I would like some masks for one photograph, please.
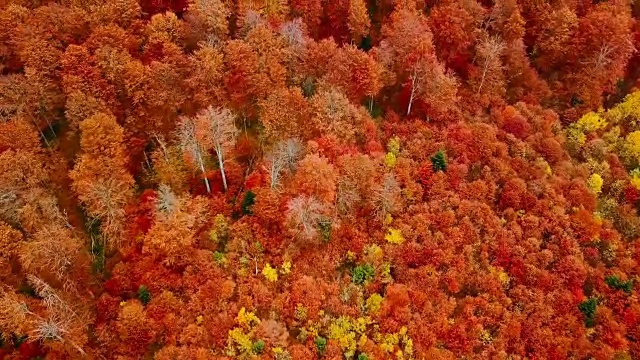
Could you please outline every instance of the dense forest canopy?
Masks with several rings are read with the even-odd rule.
[[[230,360],[517,359],[640,360],[640,91],[636,92],[640,73],[640,4],[626,0],[259,0],[0,0],[0,355],[3,359]]]

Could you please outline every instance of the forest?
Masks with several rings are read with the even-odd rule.
[[[640,1],[619,0],[0,0],[0,358],[10,360],[108,359],[121,360],[377,360],[612,360],[640,360]]]

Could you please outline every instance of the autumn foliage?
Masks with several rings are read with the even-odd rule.
[[[226,359],[327,360],[414,359],[640,359],[640,74],[638,4],[630,1],[424,0],[84,0],[0,0],[0,359],[222,360]]]

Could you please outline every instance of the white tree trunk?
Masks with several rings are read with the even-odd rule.
[[[411,77],[411,91],[410,98],[407,110],[407,116],[410,114],[412,106],[412,103],[414,99],[415,93],[415,87],[417,76],[415,69]]]
[[[218,143],[218,145],[216,145],[216,153],[218,158],[220,170],[223,182],[223,184],[225,192],[227,191],[227,182],[224,168],[223,159],[223,152],[221,147]]]
[[[270,185],[271,189],[275,189],[279,179],[279,171],[280,173],[279,165],[275,163],[276,159],[273,159],[269,170],[270,174]]]
[[[485,61],[485,63],[482,76],[481,81],[477,90],[476,94],[479,94],[483,85],[483,84],[485,80],[486,74],[488,67],[488,61]]]
[[[47,147],[50,147],[50,144],[46,137],[44,133],[40,128],[38,124],[35,120],[32,119],[31,121],[33,124],[38,130]]]
[[[203,174],[205,185],[206,185],[207,193],[211,193],[211,189],[209,181],[207,177],[206,176],[206,170],[201,156],[198,152],[197,157],[200,169]]]

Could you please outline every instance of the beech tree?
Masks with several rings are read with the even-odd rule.
[[[224,40],[228,37],[229,31],[229,19],[231,15],[231,10],[226,2],[221,0],[198,0],[190,2],[186,16],[191,25],[195,28],[191,31],[203,32],[205,36],[198,34],[208,41]]]
[[[224,60],[226,71],[224,78],[224,86],[227,92],[227,102],[231,108],[250,114],[250,109],[253,99],[259,98],[259,87],[264,80],[257,74],[258,64],[258,58],[249,45],[242,41],[238,40],[232,40],[225,43],[224,52]]]
[[[299,138],[303,139],[309,136],[302,131],[302,129],[309,116],[309,106],[300,89],[292,88],[284,88],[280,89],[274,89],[265,100],[260,103],[260,122],[264,128],[263,133],[265,140],[269,143],[288,138]]]
[[[185,82],[194,98],[195,107],[202,108],[213,105],[218,105],[223,104],[225,89],[221,87],[224,71],[223,55],[221,49],[217,46],[211,45],[207,43],[202,46],[195,52],[191,58],[191,71],[189,76]]]
[[[225,192],[228,188],[224,165],[227,154],[233,147],[239,132],[235,125],[233,114],[227,109],[210,107],[199,113],[194,120],[195,134],[196,141],[201,144],[204,150],[214,150],[218,159],[218,164],[222,178],[224,188]]]
[[[400,203],[400,188],[398,183],[393,174],[388,173],[381,178],[381,183],[375,185],[370,196],[370,202],[373,209],[373,214],[380,219],[385,219],[390,214],[398,210]]]
[[[276,189],[281,183],[280,181],[284,171],[292,172],[302,152],[302,146],[298,140],[293,138],[277,142],[266,158],[270,184],[271,189]]]
[[[320,85],[327,88],[331,87],[341,90],[354,104],[359,104],[365,99],[370,99],[377,96],[383,85],[383,68],[372,56],[353,45],[347,45],[340,47],[331,39],[325,39],[317,43],[311,43],[307,47],[303,57],[304,64],[302,70],[310,77],[317,79]]]
[[[333,204],[335,201],[336,179],[337,175],[334,166],[330,164],[326,158],[313,154],[309,154],[301,159],[297,165],[297,169],[292,180],[295,191],[317,199],[324,203]]]
[[[19,251],[20,261],[25,270],[33,274],[41,274],[41,276],[52,276],[65,285],[66,289],[71,289],[75,287],[73,276],[87,270],[87,258],[83,256],[83,244],[81,240],[76,237],[70,229],[59,224],[53,224],[41,229],[33,235],[29,242],[25,242]]]
[[[184,155],[188,160],[196,165],[202,173],[203,178],[206,185],[207,192],[210,193],[211,189],[208,178],[206,176],[206,170],[204,160],[204,149],[203,147],[196,137],[196,128],[194,120],[190,118],[182,118],[181,122],[178,125],[177,131],[178,143]]]
[[[501,39],[495,37],[491,37],[478,44],[477,53],[480,71],[476,94],[480,94],[484,86],[486,92],[499,94],[504,91],[505,84],[504,83],[503,67],[501,57],[505,47]]]
[[[239,26],[242,26],[243,22],[242,18],[246,16],[253,16],[246,14],[253,12],[262,16],[269,21],[282,21],[285,17],[289,10],[289,6],[287,1],[279,0],[256,1],[254,0],[241,0],[237,5],[238,18],[240,18]]]
[[[45,144],[49,145],[49,141],[45,135],[46,130],[55,135],[53,124],[56,118],[56,113],[62,107],[63,101],[62,95],[58,87],[54,82],[35,73],[28,73],[28,75],[22,75],[12,74],[0,77],[0,118],[7,120],[11,119],[13,116],[17,116],[32,123],[40,133],[41,137]]]
[[[432,41],[432,36],[426,18],[421,14],[414,10],[402,7],[395,10],[388,25],[384,27],[382,32],[383,38],[377,51],[379,61],[392,69],[398,74],[398,81],[404,86],[408,87],[410,93],[405,114],[409,115],[415,100],[421,97],[432,109],[432,114],[437,116],[448,110],[456,100],[456,81],[450,75],[446,74],[445,70],[436,57]]]
[[[143,253],[150,253],[168,267],[183,267],[187,265],[194,249],[195,233],[206,213],[201,199],[193,199],[176,196],[168,187],[161,187],[156,202],[155,222],[144,238]]]
[[[348,99],[344,94],[332,88],[318,93],[311,99],[311,109],[312,117],[310,122],[312,134],[316,136],[323,136],[332,135],[343,141],[348,142],[353,141],[356,129],[361,123],[362,119],[357,109]]]
[[[352,40],[358,43],[366,36],[369,30],[370,26],[370,22],[368,13],[366,5],[363,0],[350,0],[349,3],[348,25],[351,35]]]
[[[431,9],[428,19],[428,23],[433,35],[433,43],[438,57],[446,64],[447,68],[453,69],[459,74],[463,76],[468,72],[468,67],[472,59],[472,45],[475,43],[480,32],[479,26],[482,19],[478,14],[482,14],[484,10],[478,3],[464,3],[453,2],[451,3],[441,3],[437,4]]]
[[[319,233],[318,228],[321,221],[327,216],[326,207],[317,198],[301,195],[289,201],[287,205],[286,222],[293,236],[298,237],[306,241],[313,241],[319,238]]]
[[[134,180],[127,170],[127,156],[124,147],[124,131],[117,123],[114,117],[98,113],[80,123],[81,139],[80,143],[81,153],[69,175],[72,181],[73,189],[91,217],[100,220],[103,233],[107,236],[112,244],[116,244],[120,241],[118,237],[123,228],[124,214],[124,207],[132,198]]]
[[[296,17],[301,17],[307,28],[310,35],[314,38],[318,36],[320,26],[323,13],[322,0],[291,0],[291,6],[292,14]]]

